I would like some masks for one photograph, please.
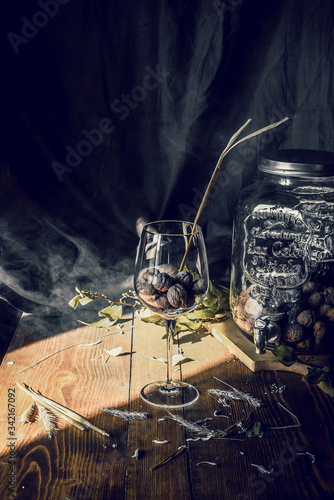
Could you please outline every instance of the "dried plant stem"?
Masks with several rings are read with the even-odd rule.
[[[55,351],[37,360],[27,367],[19,372],[20,373],[24,373],[42,362],[59,353],[75,347],[77,347],[84,346],[89,347],[89,345],[86,345],[81,342],[79,343],[73,344],[62,348]],[[114,334],[119,333],[119,329],[118,331],[109,332],[103,335],[99,336],[99,338],[95,340],[92,341],[91,346],[96,345],[97,342],[101,341],[101,339]],[[129,331],[129,330],[123,330],[123,332]],[[131,326],[130,331],[133,328]]]
[[[285,117],[285,118],[279,121],[258,130],[235,142],[238,137],[245,128],[250,123],[251,119],[248,119],[242,127],[232,136],[227,145],[221,154],[216,165],[201,202],[194,220],[193,227],[186,250],[180,266],[179,271],[183,270],[192,240],[196,230],[197,223],[201,215],[210,193],[219,173],[222,162],[227,153],[240,143],[264,132],[276,127],[286,121],[289,117]]]
[[[301,427],[302,425],[296,415],[294,414],[283,405],[279,402],[277,402],[278,405],[288,413],[290,414],[290,415],[297,423],[292,425],[282,426],[276,426],[268,427],[268,429],[272,430],[287,429],[292,428]]]
[[[179,455],[186,449],[186,445],[181,445],[176,451],[154,466],[149,470],[154,471],[163,465],[167,463],[171,460]]]
[[[110,437],[108,433],[94,425],[86,419],[80,415],[66,407],[44,396],[39,392],[38,393],[24,383],[24,387],[17,382],[16,382],[19,387],[25,392],[31,396],[37,402],[52,411],[55,415],[59,416],[72,425],[73,425],[81,430],[83,430],[88,427],[105,436]]]
[[[92,295],[97,298],[101,298],[108,301],[111,305],[113,304],[130,306],[131,307],[136,307],[136,304],[133,304],[121,301],[118,301],[111,299],[104,294],[103,293],[93,292],[89,292],[85,290],[80,291],[83,295],[88,293]]]

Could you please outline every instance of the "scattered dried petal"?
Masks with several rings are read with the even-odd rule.
[[[312,464],[316,462],[316,458],[315,455],[310,453],[311,452],[307,452],[301,453],[303,452],[297,452],[296,455],[300,456],[304,455],[306,456],[310,456],[312,460]]]
[[[214,412],[214,415],[215,417],[228,418],[229,420],[229,416],[222,414],[220,414],[216,409]]]
[[[151,441],[154,443],[157,444],[167,444],[170,442],[167,440],[162,440],[156,439]]]
[[[202,461],[196,464],[197,466],[201,465],[206,464],[214,466],[217,466],[218,464],[214,462],[204,461]]]
[[[121,352],[123,348],[121,347],[117,347],[110,350],[105,349],[107,348],[103,348],[106,353],[110,356],[114,356],[114,357],[118,356]]]
[[[259,471],[260,472],[263,474],[272,474],[274,471],[273,467],[270,471],[266,469],[266,468],[261,465],[253,464],[250,465],[256,467]]]
[[[137,448],[131,458],[136,458],[134,459],[139,460],[140,458],[140,450],[141,449]]]

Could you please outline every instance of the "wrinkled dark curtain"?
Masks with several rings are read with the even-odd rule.
[[[131,284],[132,267],[138,238],[136,227],[138,219],[182,218],[192,220],[218,158],[230,137],[250,116],[253,120],[245,132],[251,132],[288,115],[289,121],[276,129],[242,144],[225,158],[216,184],[200,220],[205,235],[212,279],[228,284],[233,208],[239,190],[256,176],[257,155],[264,149],[283,147],[333,150],[333,0],[191,0],[148,1],[118,0],[8,0],[2,4],[1,29],[2,65],[1,106],[0,294],[20,309],[46,311],[49,307],[65,312],[76,285],[96,290],[109,289],[114,296]]]

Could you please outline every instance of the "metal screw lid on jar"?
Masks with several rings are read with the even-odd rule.
[[[267,153],[259,158],[259,162],[258,169],[269,174],[292,176],[303,177],[334,177],[334,153],[327,151],[310,150],[304,149],[283,149],[268,153]]]

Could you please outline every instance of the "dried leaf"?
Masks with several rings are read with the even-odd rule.
[[[199,309],[187,314],[187,317],[191,320],[200,320],[215,319],[215,313],[212,312],[205,309]]]
[[[110,356],[114,356],[115,357],[119,355],[122,351],[123,348],[120,346],[121,347],[117,347],[110,350],[108,350],[105,348],[103,348],[106,353]]]
[[[104,318],[96,322],[91,323],[87,323],[79,320],[77,321],[85,325],[90,326],[94,326],[100,328],[109,328],[114,325],[117,320],[116,319],[112,321],[107,317]]]
[[[252,424],[246,429],[245,434],[249,437],[259,436],[262,437],[263,433],[262,426],[261,422],[255,422]]]
[[[172,366],[180,365],[180,364],[185,362],[192,361],[190,358],[186,357],[179,353],[172,356]],[[160,358],[150,356],[144,353],[143,354],[143,355],[155,361],[157,361],[162,362],[167,364],[167,358],[159,357]]]
[[[70,302],[68,302],[69,306],[70,306],[74,309],[76,309],[80,303],[80,299],[82,298],[81,295],[76,295],[76,296],[72,298]]]
[[[327,380],[329,371],[329,366],[325,366],[321,368],[315,367],[308,367],[308,373],[304,376],[302,380],[312,384],[319,384],[322,380]]]
[[[156,323],[154,324],[161,323],[163,326],[163,321],[161,317],[162,316],[156,315],[149,315],[151,316],[143,317],[142,316],[142,321],[145,323]]]
[[[121,305],[117,304],[115,304],[107,307],[99,311],[99,316],[106,317],[111,321],[117,320],[121,318],[123,313],[123,309]]]
[[[280,346],[273,350],[273,354],[275,355],[277,359],[274,359],[273,362],[279,362],[285,365],[286,366],[292,366],[298,359],[296,354],[293,349],[293,348],[285,346]]]

